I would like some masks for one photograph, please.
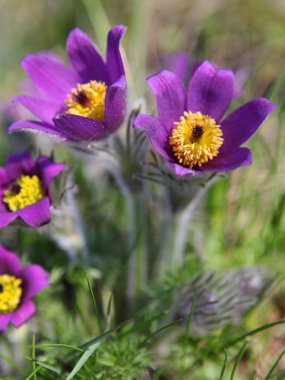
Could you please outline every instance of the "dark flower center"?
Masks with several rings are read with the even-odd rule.
[[[204,130],[202,126],[197,125],[193,128],[192,132],[192,136],[196,138],[198,138],[202,136],[204,132]]]
[[[80,90],[82,91],[78,91],[75,95],[74,93],[74,100],[80,104],[85,107],[90,103],[90,101],[85,91],[84,90]]]
[[[0,284],[0,293],[2,293],[4,288],[2,284]]]
[[[14,182],[9,188],[10,193],[14,195],[15,195],[19,194],[21,190],[21,186],[16,182]]]

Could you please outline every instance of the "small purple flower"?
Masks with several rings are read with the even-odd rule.
[[[92,42],[84,32],[77,28],[70,32],[67,41],[67,52],[72,67],[67,66],[59,57],[52,53],[43,52],[27,56],[22,60],[22,65],[34,85],[36,92],[35,96],[19,96],[14,99],[15,103],[20,103],[41,121],[27,120],[21,120],[14,123],[9,127],[9,132],[22,131],[29,131],[44,134],[60,140],[78,143],[104,139],[119,128],[125,117],[126,109],[127,89],[123,63],[119,49],[121,40],[126,28],[118,24],[110,30],[108,35],[107,46],[106,62]]]
[[[15,253],[9,251],[2,246],[0,246],[0,333],[4,332],[10,322],[16,327],[19,327],[32,317],[34,315],[36,310],[35,305],[31,300],[38,292],[49,285],[49,275],[40,265],[31,265],[24,267],[22,267],[19,259]]]
[[[15,154],[11,154],[8,158],[6,167],[0,167],[0,229],[6,226],[18,217],[33,227],[38,227],[50,222],[51,216],[50,214],[51,200],[49,192],[49,186],[51,182],[61,171],[65,169],[65,164],[53,162],[51,158],[44,156],[39,156],[35,162],[27,151],[24,152]]]
[[[167,71],[162,71],[150,77],[148,81],[157,98],[158,117],[147,115],[139,115],[134,122],[134,127],[145,131],[153,147],[160,155],[166,159],[170,168],[177,176],[186,177],[201,175],[206,171],[211,172],[224,172],[232,170],[244,165],[249,165],[252,161],[251,151],[247,148],[240,146],[252,136],[267,116],[274,110],[275,106],[266,99],[260,98],[252,100],[237,109],[222,120],[224,114],[230,105],[233,98],[234,84],[234,76],[232,71],[216,68],[206,60],[195,72],[190,81],[187,93],[186,93],[182,82],[174,73]]]
[[[181,51],[165,56],[163,60],[167,69],[177,75],[181,80],[186,87],[190,80],[198,68],[203,62],[203,61],[191,55],[184,51]],[[243,95],[243,87],[248,77],[248,70],[245,68],[240,68],[234,72],[234,90],[233,99],[240,99]]]

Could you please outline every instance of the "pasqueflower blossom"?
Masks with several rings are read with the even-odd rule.
[[[49,285],[49,275],[40,265],[29,265],[25,267],[21,266],[20,260],[15,253],[11,252],[2,246],[0,246],[0,333],[4,332],[10,322],[16,327],[19,327],[32,317],[35,313],[36,310],[35,305],[31,300],[38,292]]]
[[[203,63],[203,61],[191,55],[185,51],[180,51],[175,53],[167,55],[163,59],[166,69],[172,72],[178,76],[187,87],[190,80],[199,66]],[[248,70],[245,68],[240,68],[234,72],[234,90],[233,99],[240,99],[243,95],[243,87],[248,77]]]
[[[263,98],[254,99],[243,105],[230,114],[226,118],[222,119],[232,100],[234,89],[234,76],[232,71],[216,68],[206,60],[195,72],[189,83],[188,91],[186,93],[182,82],[174,73],[167,71],[162,71],[150,77],[148,82],[156,96],[158,112],[158,117],[147,115],[139,115],[134,122],[134,127],[143,129],[147,135],[152,146],[160,155],[166,159],[170,168],[177,176],[188,177],[200,175],[206,172],[226,172],[242,166],[251,164],[252,158],[251,152],[247,147],[239,147],[251,137],[266,117],[274,110],[275,106]]]
[[[51,182],[61,171],[65,169],[65,165],[61,163],[56,163],[50,158],[46,156],[39,156],[35,162],[28,152],[26,151],[21,153],[11,154],[8,158],[7,163],[5,167],[0,167],[0,229],[6,226],[18,217],[28,224],[34,227],[39,227],[49,222],[51,218],[50,210],[51,204],[51,200],[49,192],[49,187]]]
[[[96,47],[85,33],[77,28],[70,32],[67,41],[67,52],[72,67],[66,65],[59,57],[52,53],[43,52],[26,56],[21,63],[32,82],[35,88],[36,94],[32,96],[18,96],[13,101],[21,104],[41,121],[21,120],[14,123],[9,127],[9,132],[26,131],[41,133],[60,140],[76,143],[89,142],[103,139],[118,129],[125,117],[127,92],[126,87],[126,82],[123,64],[120,52],[120,41],[125,31],[125,27],[119,25],[112,28],[108,33],[106,63]]]

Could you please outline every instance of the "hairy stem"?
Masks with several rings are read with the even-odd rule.
[[[187,240],[187,234],[189,230],[189,226],[194,216],[194,212],[204,197],[211,186],[218,180],[219,176],[214,174],[201,186],[194,197],[188,204],[184,210],[181,213],[178,218],[176,230],[174,240],[173,253],[176,266],[181,266],[183,263],[185,251]]]

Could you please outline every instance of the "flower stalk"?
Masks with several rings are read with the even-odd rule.
[[[193,221],[194,214],[197,208],[201,203],[203,199],[207,193],[209,189],[221,176],[217,174],[214,174],[209,177],[209,179],[200,186],[194,196],[189,202],[185,209],[181,212],[177,219],[175,237],[174,235],[173,254],[173,263],[179,267],[183,265],[186,245],[187,241],[188,233],[190,226],[192,219]]]

